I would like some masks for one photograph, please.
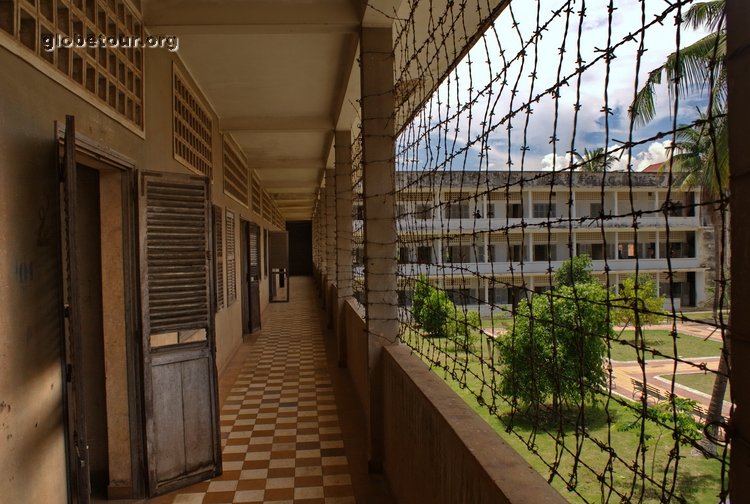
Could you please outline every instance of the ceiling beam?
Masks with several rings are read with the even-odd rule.
[[[238,24],[229,23],[225,24],[158,24],[145,26],[151,34],[175,34],[183,36],[200,35],[293,35],[338,34],[353,34],[359,32],[359,24],[355,22],[343,22],[339,23],[308,23]]]
[[[232,117],[228,118],[223,118],[219,120],[219,129],[226,132],[246,132],[251,131],[264,132],[313,132],[330,131],[334,129],[334,124],[329,118],[313,117]]]
[[[292,33],[328,33],[344,31],[348,33],[358,31],[361,19],[360,11],[349,0],[312,2],[308,0],[267,0],[220,2],[213,0],[142,0],[142,10],[145,25],[152,31],[156,29],[174,30],[174,34],[178,35],[190,32],[199,34],[230,33],[226,30],[235,30],[235,33],[283,34]]]
[[[262,186],[270,193],[274,193],[273,189],[285,192],[291,192],[298,189],[309,192],[311,188],[317,187],[314,182],[300,184],[299,181],[295,181],[283,180],[279,181],[273,180],[263,181]]]
[[[325,165],[324,162],[319,159],[310,158],[306,159],[302,158],[298,159],[252,159],[248,160],[248,168],[254,170],[261,172],[266,170],[291,169],[308,170],[312,171],[316,170],[323,169]]]

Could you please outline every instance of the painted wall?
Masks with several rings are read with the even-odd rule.
[[[57,196],[55,121],[64,122],[66,114],[75,114],[77,132],[90,138],[133,160],[139,170],[179,172],[189,171],[172,156],[172,69],[174,54],[161,50],[150,50],[145,56],[145,139],[131,131],[35,68],[14,53],[25,49],[0,47],[0,201],[0,453],[0,494],[6,502],[42,502],[52,504],[66,502],[66,476],[60,358],[61,344],[58,250],[59,242]],[[217,347],[217,367],[223,369],[242,341],[240,300],[216,314]],[[268,224],[222,192],[221,137],[215,115],[213,137],[214,178],[212,185],[213,204],[234,210],[238,217],[257,222],[266,229]],[[112,379],[124,380],[123,363],[112,361],[110,351],[106,367]],[[118,481],[123,484],[129,468],[118,463],[116,470]],[[261,311],[267,304],[267,278],[261,282]],[[126,444],[130,438],[119,436],[115,443]],[[124,425],[121,409],[117,422]]]

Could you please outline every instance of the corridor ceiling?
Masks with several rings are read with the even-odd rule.
[[[358,42],[360,26],[390,26],[391,21],[380,13],[394,13],[409,6],[405,0],[362,0],[142,0],[141,4],[145,26],[151,34],[177,35],[180,41],[179,55],[219,117],[219,128],[224,133],[231,133],[246,155],[251,169],[255,170],[286,221],[311,219],[315,200],[325,167],[333,167],[333,138],[335,129],[349,129],[357,122],[359,91]],[[432,1],[433,9],[446,0]],[[423,22],[423,29],[426,34],[428,22]]]

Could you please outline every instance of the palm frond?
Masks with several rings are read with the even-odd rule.
[[[716,32],[723,28],[723,24],[725,17],[725,0],[712,0],[694,4],[685,15],[685,21],[694,29],[698,29],[702,27],[707,27],[712,31]]]

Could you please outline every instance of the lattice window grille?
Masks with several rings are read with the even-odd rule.
[[[240,147],[234,139],[229,135],[225,134],[223,138],[223,142],[224,192],[247,208],[248,207],[249,187],[249,175],[246,158]]]
[[[194,171],[211,178],[213,158],[212,153],[213,131],[213,124],[209,110],[203,103],[196,92],[192,90],[187,81],[176,67],[173,67],[173,152],[175,159]]]
[[[101,35],[109,37],[144,37],[143,25],[138,13],[122,0],[99,1],[41,0],[34,1],[2,0],[0,4],[0,32],[9,35],[34,54],[97,99],[100,104],[139,129],[143,129],[143,49],[134,47],[114,49],[97,47],[75,48],[60,47],[50,51],[45,50],[44,37],[54,37],[58,35],[68,37],[80,36],[97,38]]]
[[[260,182],[254,173],[251,178],[251,206],[253,212],[260,216],[262,213],[262,192]]]

